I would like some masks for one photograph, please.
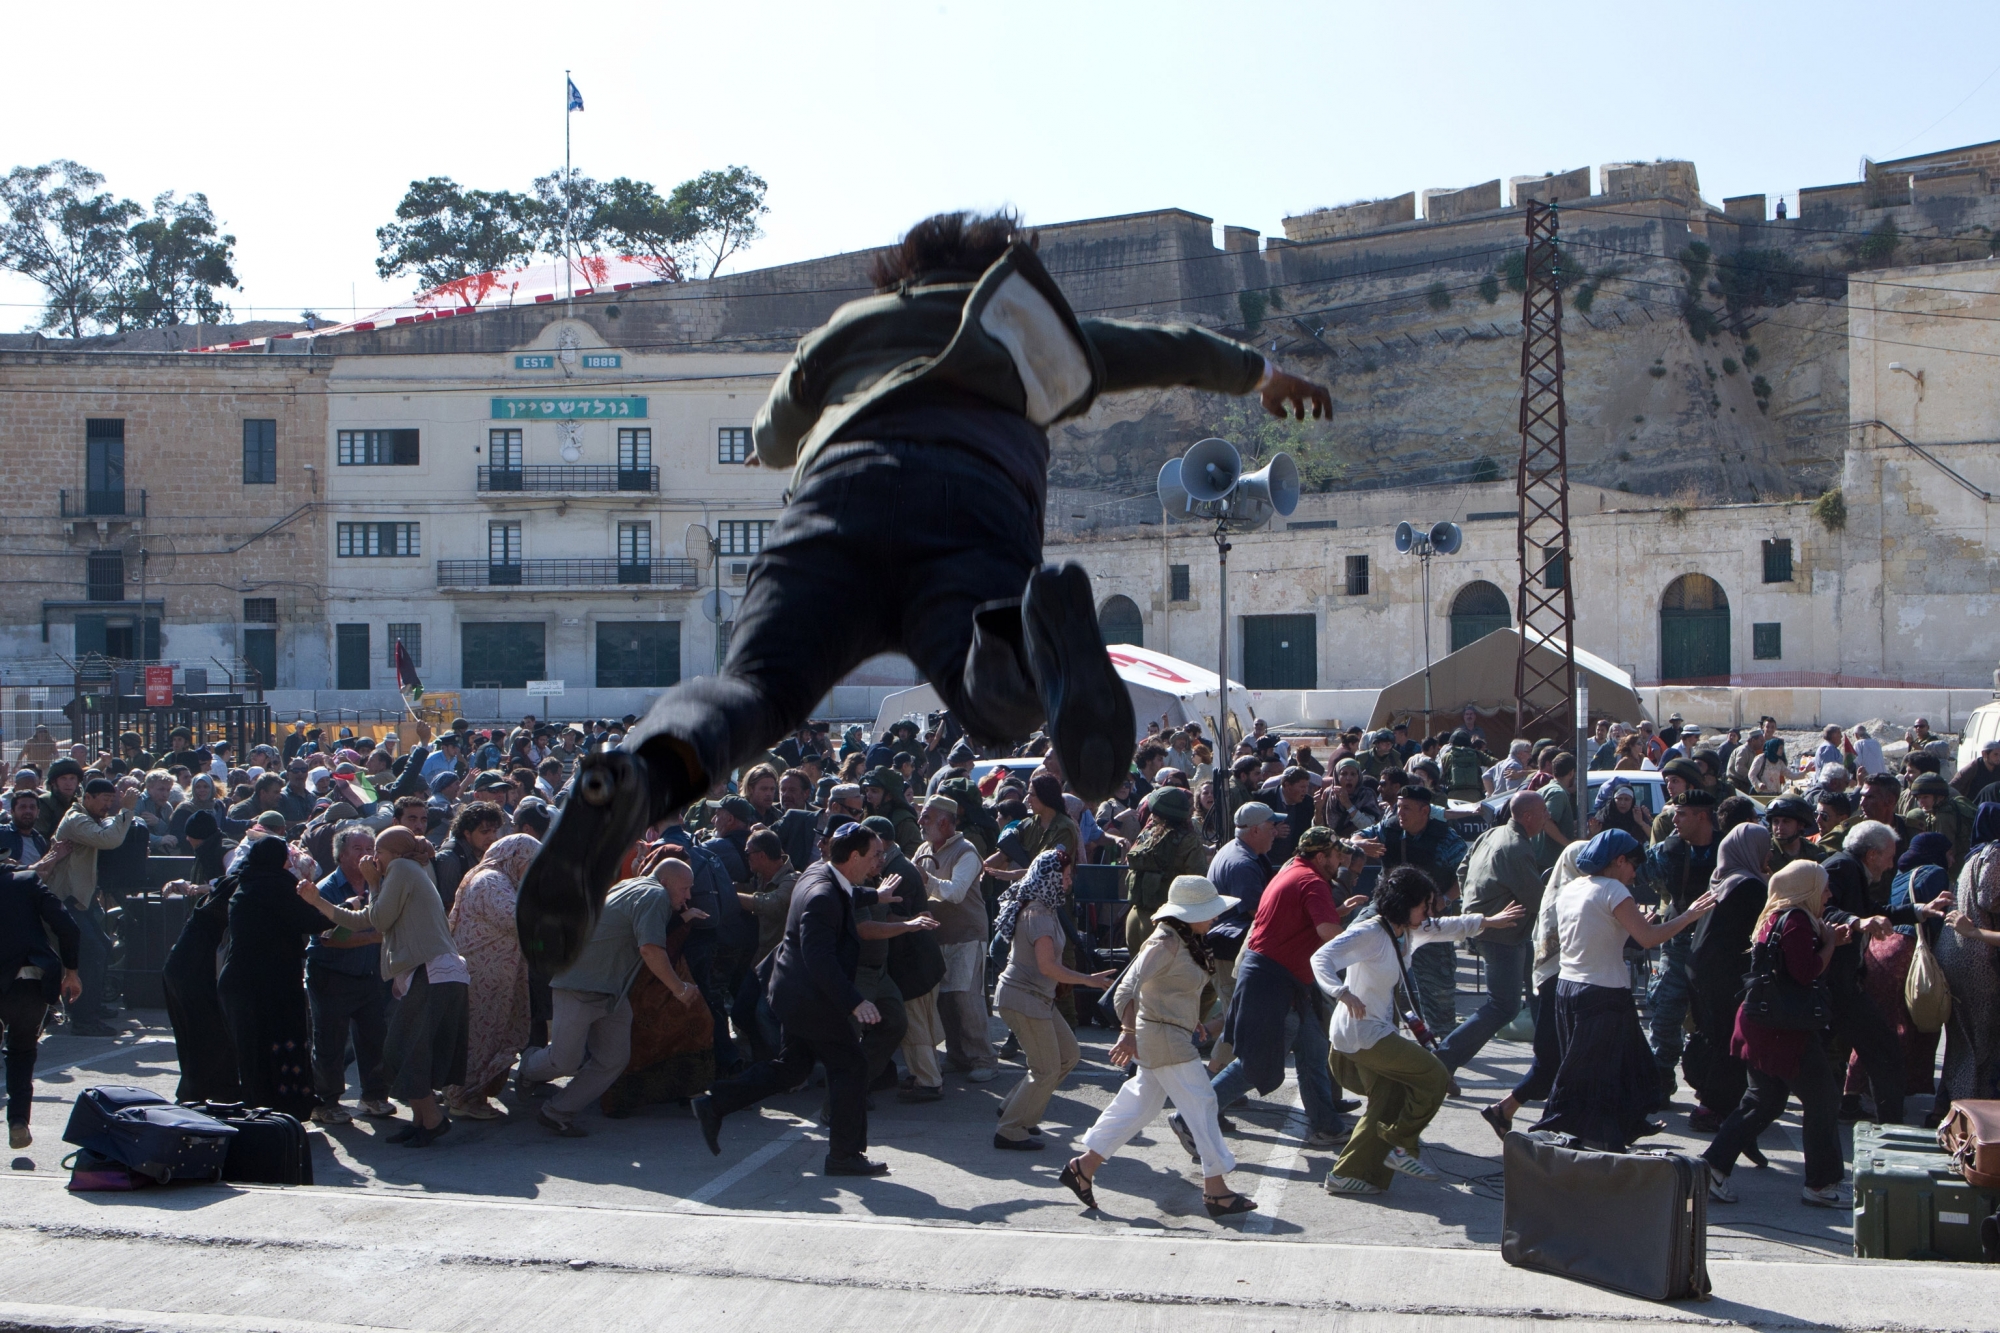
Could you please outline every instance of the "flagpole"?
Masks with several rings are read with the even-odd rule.
[[[565,271],[565,284],[566,300],[573,299],[573,276],[570,263],[569,230],[571,203],[571,140],[570,127],[572,98],[569,91],[572,84],[571,71],[565,68],[565,88],[563,97],[565,104],[565,166],[562,195],[563,207],[563,253],[562,260]]]

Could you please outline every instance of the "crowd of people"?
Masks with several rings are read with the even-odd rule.
[[[1929,1095],[1932,1124],[1951,1101],[1995,1092],[2000,990],[2000,744],[1952,776],[1920,721],[1895,772],[1866,730],[1829,728],[1817,752],[1791,764],[1774,732],[1707,742],[1694,726],[1599,727],[1596,796],[1578,810],[1574,758],[1552,742],[1515,741],[1496,759],[1472,709],[1449,731],[1413,739],[1406,725],[1306,741],[1255,727],[1219,765],[1200,725],[1151,724],[1116,795],[1092,808],[1071,792],[1046,737],[993,764],[938,714],[872,737],[811,722],[632,844],[580,957],[551,976],[531,965],[515,921],[519,887],[570,800],[580,757],[617,748],[630,721],[415,730],[409,746],[305,726],[243,755],[183,731],[156,757],[132,733],[98,756],[31,739],[15,765],[0,887],[0,958],[11,1142],[26,1146],[35,1040],[57,1012],[73,1034],[115,1034],[121,1019],[108,965],[122,886],[99,881],[109,857],[190,857],[164,893],[187,907],[162,975],[184,1100],[268,1105],[334,1129],[360,1116],[399,1120],[390,1140],[425,1149],[461,1120],[523,1113],[565,1138],[650,1102],[687,1101],[714,1153],[728,1117],[825,1074],[829,1175],[882,1174],[867,1152],[870,1097],[937,1103],[950,1073],[984,1085],[1012,1058],[1025,1070],[998,1102],[993,1151],[1042,1152],[1049,1102],[1080,1063],[1079,1026],[1115,1026],[1110,1060],[1129,1075],[1058,1177],[1089,1208],[1099,1169],[1159,1114],[1201,1171],[1204,1208],[1221,1218],[1257,1207],[1229,1184],[1233,1106],[1297,1073],[1306,1146],[1338,1152],[1323,1185],[1335,1196],[1379,1195],[1398,1175],[1437,1180],[1420,1138],[1474,1057],[1529,1009],[1534,1058],[1525,1078],[1480,1113],[1502,1135],[1539,1101],[1539,1125],[1618,1151],[1653,1133],[1685,1076],[1722,1203],[1738,1159],[1762,1165],[1757,1139],[1795,1095],[1804,1111],[1805,1203],[1839,1203],[1841,1119],[1901,1120],[1906,1098]],[[1938,955],[1954,999],[1942,1039],[1913,1022],[1903,991],[1919,930]],[[1461,1021],[1457,1003],[1460,942],[1483,959],[1483,994]],[[1122,895],[1079,894],[1080,871],[1119,866]],[[1797,994],[1819,998],[1818,1027],[1797,1026]]]

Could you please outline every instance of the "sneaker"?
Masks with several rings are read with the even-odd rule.
[[[1168,1125],[1190,1158],[1198,1162],[1200,1158],[1199,1147],[1186,1122],[1182,1115],[1177,1111],[1170,1114],[1167,1121]]]
[[[1379,1195],[1385,1192],[1384,1188],[1362,1180],[1330,1173],[1323,1182],[1323,1187],[1328,1194],[1335,1195],[1364,1196],[1371,1195]]]
[[[523,879],[517,901],[518,935],[529,964],[549,976],[573,963],[586,944],[604,898],[627,853],[655,815],[655,785],[674,785],[665,773],[649,774],[649,763],[631,752],[615,751],[584,756],[578,763],[570,800]],[[661,754],[661,765],[667,766],[672,756]]]
[[[1041,566],[1029,579],[1021,609],[1029,665],[1047,716],[1046,726],[1072,791],[1090,807],[1113,795],[1129,769],[1130,739],[1136,729],[1131,694],[1111,665],[1099,625],[1089,577],[1079,564]]]
[[[978,1067],[965,1075],[968,1082],[979,1084],[989,1082],[997,1077],[997,1069],[990,1067]]]
[[[1390,1169],[1423,1181],[1434,1182],[1442,1179],[1441,1174],[1423,1161],[1420,1155],[1409,1154],[1399,1148],[1394,1148],[1384,1162]]]
[[[359,1104],[362,1115],[376,1118],[395,1118],[398,1113],[394,1104],[387,1099],[364,1099]]]
[[[1351,1138],[1352,1128],[1343,1126],[1339,1131],[1313,1130],[1304,1141],[1304,1146],[1310,1148],[1329,1149],[1343,1146]]]
[[[456,1101],[449,1103],[450,1114],[477,1120],[493,1120],[501,1118],[505,1113],[484,1096],[464,1101]]]
[[[337,1103],[319,1105],[313,1109],[310,1116],[313,1123],[331,1126],[347,1125],[352,1123],[353,1115],[343,1106]]]
[[[1818,1189],[1802,1187],[1801,1202],[1809,1206],[1837,1209],[1843,1207],[1843,1202],[1838,1184]]]
[[[24,1149],[32,1146],[32,1135],[30,1127],[27,1123],[9,1123],[9,1144],[11,1149]]]
[[[1738,1202],[1738,1197],[1729,1183],[1728,1178],[1711,1172],[1709,1179],[1708,1194],[1711,1201],[1724,1204],[1733,1204]]]

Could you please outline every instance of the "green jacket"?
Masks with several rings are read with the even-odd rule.
[[[845,304],[820,328],[804,337],[754,421],[753,434],[759,461],[767,467],[793,467],[801,479],[819,450],[851,421],[880,407],[977,399],[1020,414],[1039,427],[1087,413],[1098,394],[1139,388],[1184,386],[1235,395],[1251,392],[1264,374],[1266,361],[1255,349],[1189,324],[1160,325],[1076,316],[1031,249],[1017,243],[976,281],[952,280],[953,275]]]
[[[1148,838],[1148,829],[1126,859],[1133,873],[1129,892],[1133,911],[1149,922],[1154,912],[1167,901],[1168,891],[1174,878],[1183,875],[1205,876],[1209,857],[1198,830],[1191,825],[1175,829],[1161,829],[1158,837]]]
[[[905,856],[911,855],[923,841],[916,812],[908,804],[905,794],[906,785],[900,774],[893,769],[884,766],[868,771],[862,784],[879,786],[885,791],[885,800],[880,807],[870,812],[888,819],[895,828],[897,843]]]

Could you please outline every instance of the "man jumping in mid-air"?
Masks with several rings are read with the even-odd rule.
[[[1087,574],[1078,566],[1040,563],[1050,424],[1085,414],[1101,393],[1176,385],[1235,395],[1257,392],[1273,416],[1331,414],[1328,390],[1278,370],[1255,349],[1197,327],[1077,317],[1035,254],[1035,240],[1014,215],[949,213],[923,220],[874,263],[875,295],[848,303],[802,341],[754,422],[755,465],[794,468],[789,503],[751,571],[723,669],[669,689],[615,751],[581,760],[570,803],[522,886],[516,920],[529,961],[546,972],[565,966],[584,945],[604,893],[635,838],[801,723],[832,686],[868,657],[897,650],[909,655],[978,745],[1014,744],[1044,724],[1072,790],[1090,805],[1110,796],[1126,773],[1136,732],[1131,701],[1105,654]]]

